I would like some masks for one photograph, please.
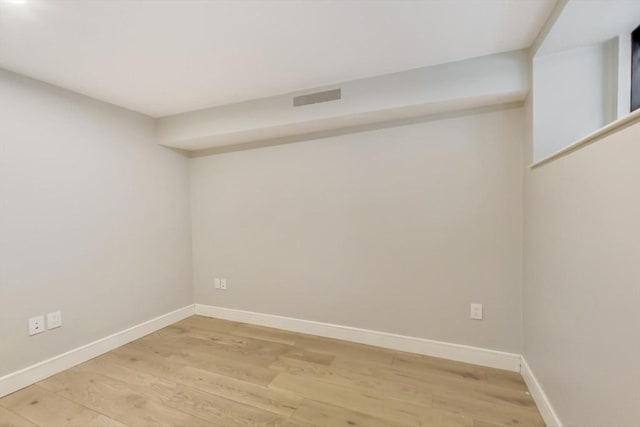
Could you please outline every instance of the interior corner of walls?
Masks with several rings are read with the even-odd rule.
[[[537,378],[523,355],[521,358],[521,374],[536,404],[547,427],[564,427],[552,404]]]
[[[9,293],[0,291],[2,302],[12,307],[0,326],[1,346],[0,376],[55,356],[69,349],[69,345],[86,343],[177,307],[181,303],[192,303],[190,272],[193,266],[187,252],[191,230],[188,224],[187,163],[176,154],[158,146],[153,131],[155,119],[14,73],[0,70],[3,121],[0,127],[0,145],[8,147],[0,154],[2,174],[12,178],[12,191],[1,191],[3,221],[17,224],[2,233],[1,258],[9,268],[3,270],[2,283],[12,283]],[[29,337],[21,328],[28,317],[62,309],[66,326],[37,338]],[[45,260],[38,269],[19,268],[25,261]],[[29,241],[38,241],[28,249],[13,249]],[[144,296],[135,302],[130,301],[137,295]],[[29,283],[29,290],[18,284]],[[26,227],[35,222],[39,227]]]

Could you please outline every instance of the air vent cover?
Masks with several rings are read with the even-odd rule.
[[[341,100],[341,89],[334,89],[331,90],[320,92],[304,95],[297,96],[293,98],[293,106],[295,107],[325,102],[337,100]]]

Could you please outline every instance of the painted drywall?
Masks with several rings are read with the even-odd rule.
[[[636,124],[559,159],[525,172],[524,356],[541,384],[563,424],[567,426],[588,425],[637,426],[640,422],[639,392],[640,372],[636,366],[640,357],[640,311],[636,308],[640,297],[640,239],[638,235],[638,220],[640,213],[639,171],[637,161],[640,156],[640,125]],[[532,149],[530,140],[527,149],[526,163],[531,160]]]
[[[628,32],[627,34],[622,34],[610,41],[614,56],[614,68],[617,72],[615,84],[616,96],[615,119],[621,119],[629,115],[631,111],[631,76],[632,64],[631,57],[632,47],[631,36]]]
[[[0,70],[0,376],[181,307],[192,303],[189,207],[188,160],[179,154],[156,144],[153,119]],[[27,333],[27,318],[56,310],[62,310],[64,325],[60,328],[30,337]]]
[[[533,54],[545,54],[556,53],[607,42],[621,34],[629,34],[637,27],[640,20],[640,2],[633,0],[595,0],[591,1],[577,0],[558,0],[555,10],[548,19],[544,29],[539,35],[533,46]]]
[[[617,118],[618,72],[617,68],[618,60],[617,44],[609,42],[551,54],[536,56],[533,60],[533,80],[534,114],[533,119],[534,159],[539,160],[575,142]]]
[[[346,82],[331,86],[169,116],[158,119],[158,138],[160,144],[190,150],[198,150],[248,142],[378,123],[478,107],[524,100],[530,87],[530,60],[527,51],[519,50]],[[342,92],[342,99],[329,102],[293,107],[293,96],[340,88]]]
[[[522,154],[524,133],[522,108],[516,108],[291,144],[191,159],[191,185],[195,302],[345,325],[520,353],[521,347],[522,216]],[[484,321],[469,319],[469,303],[484,303]],[[228,291],[214,290],[214,277],[227,278]]]

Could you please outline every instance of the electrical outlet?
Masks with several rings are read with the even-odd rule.
[[[471,319],[478,320],[482,320],[483,318],[483,309],[482,304],[476,303],[471,303],[470,308],[470,315]]]
[[[62,326],[62,316],[60,311],[55,311],[57,312],[52,312],[47,314],[47,329],[52,329],[57,328]]]
[[[227,280],[225,278],[221,278],[220,281],[220,288],[223,290],[227,290]]]
[[[215,289],[220,289],[221,287],[221,280],[219,278],[215,278],[214,281],[214,285]]]
[[[29,335],[33,335],[41,333],[45,331],[45,321],[44,316],[39,316],[31,318],[30,318],[28,322],[29,328]]]

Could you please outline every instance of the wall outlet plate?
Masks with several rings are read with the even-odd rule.
[[[227,280],[225,278],[221,278],[223,279],[220,279],[220,289],[225,290],[227,290]]]
[[[29,328],[29,335],[33,335],[41,333],[45,331],[45,321],[44,316],[39,316],[31,318],[30,318],[28,322]]]
[[[52,329],[57,328],[62,326],[62,318],[61,311],[55,311],[57,312],[48,313],[47,316],[47,329]]]

